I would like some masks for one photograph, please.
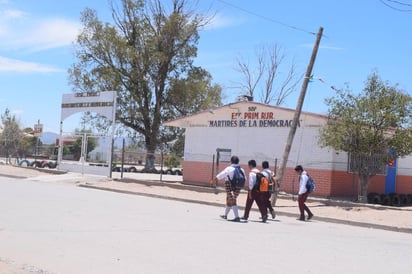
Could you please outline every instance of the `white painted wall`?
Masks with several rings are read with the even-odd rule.
[[[406,156],[408,157],[399,158],[397,164],[397,174],[399,175],[412,176],[412,156]]]
[[[211,162],[217,148],[226,148],[232,150],[232,155],[239,155],[242,164],[246,164],[249,159],[256,159],[259,164],[264,160],[269,160],[272,166],[274,162],[274,158],[278,158],[278,164],[283,154],[290,127],[280,127],[281,123],[274,127],[265,127],[259,126],[266,122],[276,120],[288,121],[293,120],[294,111],[292,110],[250,102],[240,102],[208,112],[204,112],[175,122],[181,126],[186,126],[185,160],[192,161]],[[293,167],[298,163],[311,168],[346,170],[346,154],[336,154],[333,150],[320,148],[318,141],[319,130],[326,122],[326,116],[314,114],[302,113],[300,123],[295,136],[287,166]],[[236,122],[236,126],[215,127],[217,121],[228,124]],[[257,119],[249,119],[250,109],[254,109],[253,113],[258,113]],[[262,119],[262,112],[269,116],[273,115],[273,119]],[[242,122],[246,126],[239,126]],[[253,127],[255,122],[258,127]]]
[[[261,120],[284,120],[288,121],[293,120],[294,110],[252,102],[238,102],[222,107],[165,123],[167,125],[186,128],[185,153],[185,161],[211,162],[217,148],[226,148],[232,150],[232,155],[239,155],[242,164],[246,164],[249,159],[255,159],[259,164],[264,160],[269,160],[271,165],[275,164],[273,159],[277,158],[279,163],[284,151],[286,142],[291,127],[280,127],[280,123],[277,127],[259,127]],[[294,167],[297,163],[309,168],[347,171],[347,153],[335,151],[329,148],[321,148],[318,141],[319,129],[327,123],[327,116],[302,112],[300,119],[300,126],[297,130],[292,146],[287,166]],[[398,175],[412,175],[412,155],[398,160]],[[273,113],[272,119],[262,119],[262,113]],[[236,126],[227,126],[215,127],[219,120],[224,124],[230,124]],[[258,117],[248,117],[249,113],[258,113]],[[257,127],[252,126],[255,120]],[[242,122],[246,126],[239,126]]]

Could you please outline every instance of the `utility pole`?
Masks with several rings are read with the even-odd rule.
[[[39,118],[37,124],[34,125],[34,135],[36,138],[35,151],[35,155],[34,159],[35,163],[37,161],[38,147],[39,143],[39,139],[42,133],[42,125],[40,124],[40,120]],[[37,167],[35,164],[34,167]]]
[[[309,82],[316,57],[323,31],[323,27],[320,27],[318,31],[315,43],[313,48],[311,57],[305,75],[301,89],[300,94],[297,105],[293,120],[288,136],[283,155],[280,162],[279,170],[277,174],[277,179],[280,184],[284,174],[284,172],[291,148],[292,143],[295,135],[301,112],[306,92],[307,88]],[[272,205],[276,204],[276,199],[275,194],[272,194],[271,201]]]

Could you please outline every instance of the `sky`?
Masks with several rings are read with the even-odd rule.
[[[292,62],[303,76],[306,70],[318,30],[323,26],[323,34],[312,74],[314,80],[309,84],[303,110],[317,113],[326,114],[328,109],[323,100],[334,95],[334,88],[344,88],[346,82],[353,92],[362,91],[368,76],[376,70],[382,79],[412,95],[412,37],[411,33],[412,17],[412,0],[395,1],[391,0],[314,0],[310,1],[296,0],[281,1],[277,0],[198,0],[196,10],[213,17],[209,25],[201,31],[195,65],[201,66],[210,72],[214,82],[224,87],[224,104],[235,101],[240,90],[236,88],[242,80],[242,75],[236,70],[238,58],[242,58],[253,64],[256,48],[262,45],[279,45],[285,55],[284,68],[285,74]],[[110,22],[109,1],[105,0],[35,0],[0,0],[0,111],[2,115],[7,107],[19,121],[22,128],[31,127],[40,122],[43,126],[43,131],[59,132],[61,111],[62,95],[74,92],[68,81],[68,68],[76,62],[73,44],[81,27],[80,14],[86,7],[94,9],[102,21]],[[63,131],[70,131],[79,127],[79,115],[64,120]],[[285,102],[284,107],[295,108],[302,83],[300,82],[294,92]],[[172,0],[163,0],[167,6]],[[186,0],[191,4],[197,1]]]

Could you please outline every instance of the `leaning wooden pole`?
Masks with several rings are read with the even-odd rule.
[[[301,112],[306,92],[308,84],[310,79],[317,54],[321,39],[323,31],[323,27],[320,27],[317,35],[315,43],[313,48],[311,57],[305,75],[301,89],[295,113],[294,114],[293,122],[290,129],[282,158],[281,159],[279,169],[277,173],[277,181],[280,186],[282,181],[282,180],[288,159],[291,148],[292,143],[295,135]],[[276,199],[275,195],[272,195],[271,200],[272,205],[276,204]]]

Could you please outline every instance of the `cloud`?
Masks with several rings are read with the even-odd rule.
[[[16,19],[24,17],[26,14],[26,13],[20,10],[3,10],[5,11],[1,11],[0,14],[2,18],[3,21],[6,20]]]
[[[23,11],[17,10],[0,10],[0,38],[7,38],[7,34],[11,32],[12,31],[10,28],[17,19],[24,17],[25,13]]]
[[[343,50],[345,49],[341,47],[331,46],[326,45],[324,46],[320,46],[321,49],[338,50]]]
[[[13,115],[21,116],[24,112],[24,110],[18,109],[14,109],[9,112]]]
[[[208,30],[212,30],[217,29],[226,28],[243,24],[244,22],[245,21],[240,18],[235,18],[227,16],[225,16],[221,14],[215,14],[210,21],[210,22],[206,27],[205,29]]]
[[[80,24],[78,21],[70,20],[63,18],[34,18],[29,14],[20,10],[0,10],[0,49],[5,50],[21,50],[38,51],[67,46],[74,42],[80,30]]]
[[[44,73],[61,72],[62,70],[55,67],[41,64],[32,62],[27,62],[14,59],[5,58],[0,56],[0,72],[13,72],[34,73],[32,72],[39,73]]]
[[[52,19],[47,19],[43,21],[37,23],[30,33],[26,33],[25,38],[18,41],[20,45],[30,45],[32,48],[32,50],[44,50],[54,48],[61,47],[69,45],[74,42],[76,38],[79,33],[80,27],[79,23],[59,18]]]

